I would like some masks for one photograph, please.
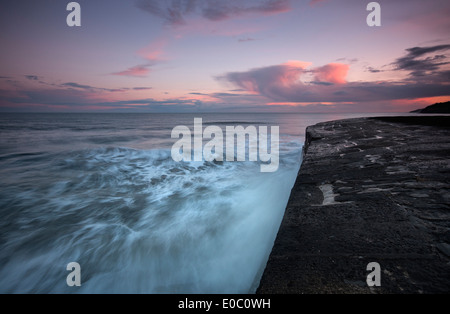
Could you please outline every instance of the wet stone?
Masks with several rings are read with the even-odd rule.
[[[259,286],[258,293],[450,293],[450,205],[450,117],[421,117],[360,118],[322,123],[307,128],[303,163],[292,191],[280,229]],[[381,265],[381,287],[368,287],[366,283],[368,272],[365,267],[373,261]]]

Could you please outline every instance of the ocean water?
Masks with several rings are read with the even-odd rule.
[[[305,127],[316,123],[361,115],[284,114],[1,114],[0,122],[0,293],[253,293],[257,287],[272,247],[293,185],[300,166]],[[170,137],[174,126],[183,125],[193,128],[194,118],[203,118],[204,125],[231,126],[280,126],[280,164],[277,172],[261,173],[259,162],[174,162],[169,151],[176,140]],[[69,287],[65,280],[70,273],[65,267],[73,261],[81,265],[81,287]]]

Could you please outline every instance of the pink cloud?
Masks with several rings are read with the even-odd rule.
[[[137,65],[139,66],[132,67],[124,71],[113,73],[113,75],[125,76],[138,77],[144,77],[148,75],[150,71],[149,68],[148,70],[149,65]]]
[[[257,93],[271,97],[275,97],[281,91],[286,91],[304,86],[309,86],[301,81],[302,75],[312,73],[316,81],[310,82],[312,88],[317,88],[317,85],[326,85],[345,84],[347,75],[350,68],[348,64],[335,63],[331,63],[321,67],[308,69],[313,63],[295,60],[291,60],[283,64],[256,69],[240,73],[229,73],[226,79],[233,82],[245,90],[253,93]]]
[[[150,72],[149,68],[160,62],[164,61],[164,49],[168,41],[164,39],[160,39],[139,50],[137,53],[139,56],[147,60],[147,63],[145,64],[135,66],[128,69],[120,72],[112,73],[114,75],[134,77],[146,77]]]
[[[289,60],[289,61],[282,64],[283,65],[296,68],[305,69],[313,64],[311,62],[307,62],[295,60]]]
[[[346,77],[349,70],[349,65],[333,63],[321,67],[306,69],[308,63],[297,61],[291,61],[284,64],[252,69],[245,72],[230,72],[218,78],[229,82],[238,87],[247,91],[266,97],[269,101],[287,103],[343,103],[377,101],[390,101],[394,100],[424,98],[449,95],[447,81],[437,81],[443,74],[439,72],[434,75],[436,79],[431,79],[427,82],[406,80],[395,82],[388,81],[370,82],[346,82]],[[315,81],[307,81],[309,73],[314,76]]]
[[[164,56],[164,48],[165,48],[167,44],[167,40],[165,39],[159,39],[138,51],[137,54],[147,60],[155,63],[166,59]]]
[[[346,64],[338,63],[331,63],[324,66],[314,69],[313,72],[315,76],[316,81],[320,82],[324,82],[336,84],[345,84],[347,75],[350,68],[350,66]]]
[[[245,72],[238,72],[228,73],[223,79],[227,80],[235,84],[239,87],[249,92],[267,96],[270,98],[272,97],[276,97],[275,93],[279,90],[290,88],[294,85],[297,84],[301,76],[305,72],[305,68],[310,65],[310,63],[299,61],[290,61],[280,65],[278,65],[255,69]]]
[[[279,69],[278,75],[276,79],[278,84],[287,87],[297,83],[301,76],[305,71],[306,68],[313,64],[313,63],[294,60],[292,60],[282,64]]]

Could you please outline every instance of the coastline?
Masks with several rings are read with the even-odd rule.
[[[303,162],[291,193],[281,225],[257,292],[263,294],[336,293],[450,293],[450,192],[449,188],[450,160],[450,116],[414,117],[361,118],[324,122],[307,128]],[[372,262],[380,263],[381,270],[381,287],[368,287],[365,281],[368,274],[367,265]]]

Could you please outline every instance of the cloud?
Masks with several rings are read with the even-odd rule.
[[[4,93],[0,93],[1,96],[0,99],[6,102],[23,105],[28,104],[42,104],[50,106],[55,105],[65,105],[70,103],[74,103],[81,104],[89,102],[89,95],[84,91],[73,89],[25,89],[18,92],[19,94],[12,97],[7,96],[6,97]]]
[[[292,60],[283,64],[272,66],[254,69],[244,72],[233,72],[229,73],[218,79],[224,79],[247,91],[260,94],[272,99],[277,99],[285,92],[305,85],[299,80],[303,74],[310,73],[314,74],[314,81],[309,83],[316,85],[326,86],[346,83],[346,77],[350,68],[347,64],[333,63],[308,70],[307,69],[312,63],[294,60]]]
[[[368,68],[367,66],[367,71],[371,73],[379,73],[384,71],[377,69],[370,66]]]
[[[329,82],[316,81],[312,81],[309,83],[317,85],[329,86],[334,84]]]
[[[446,61],[447,57],[444,55],[442,53],[450,49],[450,45],[435,45],[437,46],[423,47],[415,47],[407,49],[407,55],[397,59],[393,64],[396,70],[404,70],[410,72],[410,76],[415,78],[427,76],[434,73],[439,70],[442,66],[450,63]]]
[[[27,80],[37,81],[39,80],[39,76],[33,75],[26,75],[25,78],[29,79]]]
[[[140,90],[138,91],[143,90],[150,90],[153,88],[149,87],[135,87],[131,89],[136,90]]]
[[[137,90],[135,91],[144,90],[148,90],[152,89],[151,87],[147,87],[121,88],[107,88],[97,87],[86,85],[84,85],[72,82],[68,82],[70,83],[65,83],[58,85],[54,85],[52,86],[74,88],[93,92],[97,91],[118,92],[124,92],[130,90]]]
[[[164,53],[164,49],[167,44],[167,40],[168,39],[164,38],[163,39],[159,39],[151,43],[145,47],[139,50],[137,53],[139,55],[143,58],[149,61],[149,64],[153,65],[166,59],[163,57]]]
[[[325,102],[356,102],[379,101],[445,96],[450,94],[448,80],[436,80],[428,82],[418,81],[414,82],[409,80],[397,82],[347,82],[346,77],[350,67],[345,64],[333,63],[311,69],[307,69],[309,63],[297,61],[291,61],[284,64],[258,68],[243,72],[233,72],[227,73],[219,78],[247,91],[261,95],[274,102],[288,102],[297,103],[312,102],[316,103]],[[445,75],[449,75],[450,71],[444,71],[436,74],[436,78]],[[310,81],[304,79],[313,74],[314,80]]]
[[[85,88],[58,88],[36,89],[23,89],[13,94],[0,90],[0,102],[13,105],[19,107],[33,106],[37,105],[49,108],[61,106],[65,106],[66,108],[81,109],[89,107],[104,108],[111,108],[121,106],[136,106],[147,105],[154,100],[150,98],[144,99],[135,99],[120,101],[112,101],[104,100],[98,101],[99,97],[108,99],[108,94],[99,95],[96,90],[103,90],[114,91],[113,89],[97,88],[92,87],[93,90]],[[69,86],[71,85],[64,84],[60,86]],[[121,89],[123,92],[125,89]]]
[[[146,77],[150,72],[150,68],[165,60],[162,56],[164,53],[164,48],[167,43],[167,39],[160,39],[155,41],[143,48],[138,51],[137,50],[137,54],[144,59],[145,59],[144,64],[138,65],[119,72],[111,73],[113,75],[133,77]]]
[[[253,69],[246,72],[230,72],[221,77],[218,77],[219,80],[224,80],[232,83],[237,87],[249,92],[260,94],[272,99],[278,98],[279,91],[289,88],[297,83],[300,77],[305,71],[306,68],[311,64],[299,61],[290,61],[283,64]]]
[[[440,97],[450,95],[450,71],[445,53],[450,49],[450,45],[438,45],[429,47],[415,47],[406,49],[406,55],[395,60],[392,64],[395,71],[408,71],[409,75],[405,80],[394,82],[389,81],[367,82],[347,82],[346,78],[350,68],[349,64],[339,63],[331,63],[320,67],[310,68],[307,62],[291,61],[284,64],[251,69],[244,72],[233,72],[227,73],[220,78],[244,90],[261,95],[274,102],[297,103],[311,102],[316,103],[355,103],[380,101],[384,102],[419,98]],[[366,69],[373,73],[383,72],[370,66]]]
[[[350,62],[341,63],[337,62],[316,66],[309,62],[293,60],[280,64],[250,69],[246,71],[226,73],[216,78],[231,85],[226,90],[207,92],[198,90],[177,99],[169,99],[157,100],[145,97],[151,93],[139,92],[153,89],[140,84],[135,87],[113,88],[96,87],[80,82],[45,83],[36,75],[21,76],[21,80],[13,83],[3,82],[4,89],[0,91],[1,110],[12,110],[16,108],[53,108],[57,110],[112,110],[162,112],[235,112],[292,110],[296,112],[331,111],[359,112],[372,110],[391,111],[396,108],[404,112],[414,109],[416,99],[450,99],[450,70],[446,54],[450,48],[448,44],[428,47],[416,47],[405,49],[406,53],[389,64],[394,71],[405,71],[408,75],[405,79],[396,81],[348,81],[347,75],[353,67]],[[115,74],[140,77],[150,72],[151,63],[146,63]],[[381,70],[375,69],[366,64],[365,68],[374,73]],[[35,78],[46,85],[34,84]],[[129,92],[122,95],[111,94],[115,92]],[[126,95],[132,99],[123,100]],[[381,67],[383,72],[389,71]],[[425,75],[419,75],[421,70]]]
[[[217,97],[244,97],[248,96],[253,97],[256,95],[252,94],[247,94],[231,93],[221,92],[218,92],[210,94],[210,96]]]
[[[105,109],[113,109],[124,104],[119,101],[107,101],[118,97],[112,94],[119,92],[120,93],[130,92],[124,95],[129,96],[136,95],[138,91],[144,91],[151,90],[151,87],[145,87],[141,86],[133,87],[111,88],[97,87],[85,84],[81,84],[73,82],[61,83],[51,83],[40,81],[45,87],[33,85],[23,80],[12,82],[0,89],[0,111],[22,111],[49,110],[54,109],[59,111],[68,109],[79,110],[97,109],[101,108]],[[125,102],[130,106],[136,106],[147,105],[151,99],[132,99]]]
[[[94,89],[94,87],[86,85],[77,84],[77,83],[70,82],[68,83],[61,84],[61,86],[70,87],[76,88],[89,90]]]
[[[164,53],[164,48],[167,43],[167,39],[160,39],[155,41],[143,48],[138,51],[137,50],[137,54],[144,59],[145,59],[145,63],[140,65],[134,66],[123,71],[112,73],[112,75],[132,77],[145,77],[151,72],[150,68],[161,62],[165,60],[162,56]]]
[[[124,71],[113,73],[111,74],[114,75],[122,76],[139,77],[146,77],[150,72],[149,67],[152,65],[147,64],[145,65],[140,65],[132,67]]]
[[[33,88],[28,84],[23,84],[12,91],[8,89],[0,89],[0,111],[4,112],[33,111],[66,111],[70,112],[83,111],[136,112],[211,112],[247,111],[251,106],[263,104],[264,98],[258,95],[220,92],[210,93],[193,92],[185,97],[173,99],[134,98],[117,100],[111,93],[115,91],[142,91],[149,90],[153,88],[140,86],[116,89],[110,89],[71,82],[59,84],[49,84],[44,88]],[[133,97],[133,93],[128,96]],[[190,97],[190,95],[200,97]]]
[[[317,68],[313,70],[315,77],[316,81],[325,83],[338,84],[345,84],[347,75],[350,67],[346,64],[338,63],[331,63],[321,67]]]
[[[211,21],[219,21],[250,14],[263,15],[283,13],[291,10],[290,0],[229,0],[225,1],[219,0],[138,0],[136,4],[138,8],[162,19],[169,25],[185,25],[187,16],[195,15],[199,15],[204,18]]]

